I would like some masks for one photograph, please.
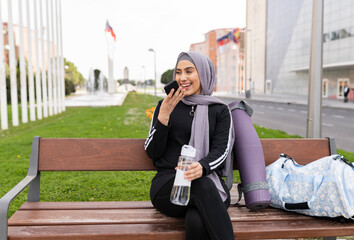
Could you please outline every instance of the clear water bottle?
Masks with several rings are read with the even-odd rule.
[[[191,181],[188,180],[184,178],[184,173],[188,170],[188,166],[194,162],[195,161],[196,149],[191,146],[185,144],[182,148],[180,157],[179,157],[176,174],[173,187],[171,193],[170,197],[170,201],[175,204],[178,205],[186,206],[188,204],[190,197],[190,191]]]

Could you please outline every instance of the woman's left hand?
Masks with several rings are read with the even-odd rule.
[[[188,169],[185,173],[185,179],[189,180],[191,181],[201,177],[203,173],[203,169],[202,165],[198,162],[195,162],[191,164]]]

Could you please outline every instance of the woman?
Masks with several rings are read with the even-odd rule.
[[[221,177],[227,163],[233,145],[231,116],[228,107],[219,100],[211,96],[215,81],[215,71],[212,61],[207,57],[195,52],[184,52],[179,55],[174,72],[174,77],[180,87],[176,90],[172,89],[165,99],[161,100],[156,107],[151,124],[149,135],[145,144],[145,149],[157,169],[157,173],[152,181],[150,196],[152,203],[157,210],[171,217],[185,217],[186,239],[219,239],[223,240],[234,239],[233,229],[227,210],[230,203],[230,193]],[[175,169],[181,149],[184,144],[192,145],[197,150],[196,157],[197,161],[190,165],[189,170],[185,172],[185,178],[191,181],[191,197],[187,206],[178,206],[170,202],[170,194],[174,183]]]

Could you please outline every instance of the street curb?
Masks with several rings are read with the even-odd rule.
[[[280,100],[274,99],[270,99],[266,97],[262,98],[250,98],[238,97],[227,95],[218,95],[215,97],[222,97],[231,99],[249,101],[249,100],[261,102],[281,103],[286,104],[304,105],[307,106],[308,104],[303,101],[292,100],[286,101],[283,99],[278,99]],[[333,108],[347,109],[351,110],[350,109],[354,110],[354,103],[349,102],[347,103],[336,102],[332,103],[328,103],[327,101],[336,101],[334,100],[323,99],[322,103],[322,107]]]

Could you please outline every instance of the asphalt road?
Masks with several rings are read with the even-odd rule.
[[[278,129],[292,135],[298,135],[306,138],[306,132],[307,106],[303,105],[280,103],[266,102],[251,100],[246,100],[252,107],[254,111],[252,118],[252,123],[271,129]],[[322,137],[331,137],[335,138],[337,148],[354,153],[354,110],[340,109],[324,107],[322,110]],[[221,98],[226,104],[235,101],[235,99],[225,98]]]

